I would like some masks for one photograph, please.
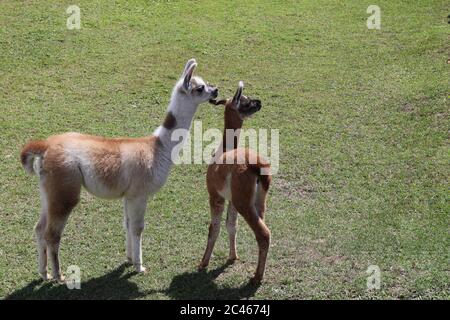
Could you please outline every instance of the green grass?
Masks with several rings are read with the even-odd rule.
[[[311,299],[450,298],[448,178],[449,174],[448,113],[448,3],[444,1],[276,1],[193,1],[76,1],[81,10],[81,30],[67,31],[65,10],[73,1],[5,1],[0,2],[0,297],[23,298],[123,298],[156,299],[201,298]],[[244,125],[248,128],[280,129],[280,172],[274,178],[268,205],[267,222],[273,237],[265,281],[258,289],[246,285],[256,265],[257,250],[253,235],[241,218],[238,234],[238,249],[241,260],[232,266],[224,266],[228,248],[226,232],[223,227],[208,273],[195,272],[206,243],[209,216],[204,165],[175,166],[166,185],[148,207],[143,245],[144,261],[150,272],[138,276],[122,264],[125,256],[121,201],[99,200],[83,191],[81,202],[71,216],[63,236],[61,254],[62,270],[75,263],[82,269],[82,290],[69,290],[65,287],[38,281],[36,252],[32,231],[39,214],[39,196],[36,178],[25,175],[18,158],[21,146],[28,140],[68,131],[110,136],[147,136],[162,122],[171,90],[187,59],[194,56],[199,62],[197,73],[221,88],[221,97],[230,97],[239,79],[246,82],[246,94],[261,98],[265,107]],[[203,105],[194,119],[203,121],[203,130],[222,127],[222,109]],[[382,14],[381,30],[366,29],[367,7],[371,4],[380,5]],[[366,290],[367,266],[378,265],[382,271],[381,290]]]

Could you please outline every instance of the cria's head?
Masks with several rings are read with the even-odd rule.
[[[197,64],[196,59],[190,59],[186,64],[183,72],[177,84],[177,91],[183,95],[186,98],[192,101],[196,104],[199,104],[207,101],[211,99],[215,99],[218,95],[218,88],[215,87],[205,82],[202,78],[197,76],[193,76],[194,69],[196,68]]]
[[[217,105],[225,105],[226,108],[231,109],[238,112],[239,116],[243,119],[245,119],[251,116],[260,110],[262,106],[261,101],[257,99],[253,99],[242,94],[243,92],[244,85],[243,81],[240,81],[237,89],[235,94],[232,99],[215,101],[217,100],[211,98],[210,103]]]

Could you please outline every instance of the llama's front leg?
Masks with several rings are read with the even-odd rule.
[[[141,197],[137,198],[126,198],[124,202],[125,202],[126,212],[128,219],[128,232],[130,240],[131,245],[132,261],[135,267],[137,272],[145,272],[146,270],[142,263],[142,235],[144,228],[144,218],[147,202],[147,197]]]

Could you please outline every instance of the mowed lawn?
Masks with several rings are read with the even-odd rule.
[[[340,299],[407,299],[450,298],[449,235],[449,123],[448,114],[449,47],[448,1],[416,1],[232,1],[8,1],[0,3],[0,297],[18,298],[229,299]],[[221,88],[220,97],[230,97],[240,79],[246,82],[246,94],[261,98],[264,108],[244,125],[248,128],[280,129],[280,170],[273,180],[266,219],[273,234],[265,280],[258,289],[247,284],[256,267],[257,249],[253,234],[241,217],[238,233],[238,250],[241,260],[231,266],[224,265],[228,254],[228,239],[224,225],[207,273],[195,271],[204,251],[209,221],[209,210],[205,179],[206,165],[182,165],[173,168],[167,184],[148,205],[142,255],[149,273],[137,275],[126,265],[121,201],[100,200],[83,191],[81,202],[71,216],[62,238],[61,259],[63,272],[70,265],[78,265],[82,272],[81,290],[69,290],[64,286],[39,281],[33,228],[38,218],[40,205],[37,178],[26,175],[19,161],[19,151],[27,140],[72,131],[112,137],[149,135],[162,122],[173,86],[188,58],[195,57],[199,64],[196,73]],[[223,127],[222,108],[202,104],[194,120],[203,120],[203,130]],[[81,30],[66,30],[67,6],[75,4],[81,8]],[[375,4],[381,8],[381,30],[369,30],[366,25],[368,5]],[[381,269],[381,289],[368,291],[366,269],[373,264]]]

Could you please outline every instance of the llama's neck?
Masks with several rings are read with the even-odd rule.
[[[221,150],[224,152],[238,148],[239,139],[240,135],[241,128],[242,130],[243,121],[239,114],[237,110],[227,107],[226,106],[224,114],[224,127],[222,143],[219,150]]]
[[[160,142],[160,146],[156,150],[156,156],[159,160],[169,164],[171,166],[173,163],[172,152],[176,146],[178,150],[181,150],[188,137],[189,130],[190,130],[193,118],[198,106],[193,102],[175,90],[174,89],[168,108],[166,117],[162,125],[155,131],[154,135],[157,136]]]

